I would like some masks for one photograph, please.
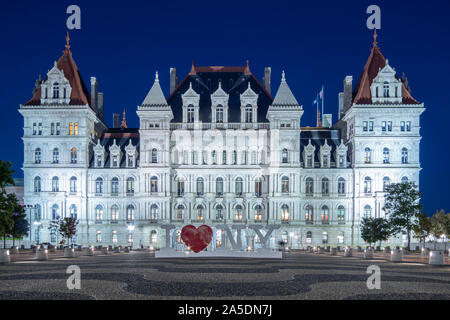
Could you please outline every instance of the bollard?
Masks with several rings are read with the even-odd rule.
[[[403,254],[401,250],[399,249],[395,249],[391,251],[391,255],[390,260],[392,262],[402,262],[403,258]]]
[[[64,253],[64,257],[67,258],[73,258],[75,257],[74,250],[73,248],[69,247],[67,248],[65,248]]]
[[[336,256],[337,254],[337,248],[330,248],[330,255],[332,256]]]
[[[422,248],[421,254],[421,258],[429,258],[430,252],[431,251],[427,248]]]
[[[364,251],[364,259],[372,259],[373,257],[374,252],[372,248],[368,247],[370,248],[366,248]]]
[[[441,251],[431,251],[429,257],[429,264],[432,265],[443,265],[444,263],[444,253]]]
[[[48,259],[48,253],[47,249],[43,249],[41,248],[37,251],[36,256],[36,260],[41,261],[49,260]]]
[[[8,249],[0,249],[0,264],[9,264],[11,261],[10,257],[10,253]]]
[[[102,250],[102,254],[107,255],[108,255],[109,251],[109,248],[108,247],[104,247],[100,250]]]
[[[353,255],[353,253],[352,248],[348,247],[346,247],[344,252],[344,256],[347,257],[352,257]]]

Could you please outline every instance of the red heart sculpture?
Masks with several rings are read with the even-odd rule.
[[[211,241],[213,237],[213,231],[209,226],[203,225],[198,228],[192,225],[188,225],[183,228],[181,234],[181,238],[186,245],[190,247],[193,252],[198,253],[204,250],[208,246]]]

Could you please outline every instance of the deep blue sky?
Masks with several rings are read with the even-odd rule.
[[[244,65],[248,58],[253,73],[261,80],[265,66],[273,67],[272,91],[276,91],[284,68],[290,86],[300,103],[304,105],[303,126],[314,126],[316,114],[312,102],[323,83],[326,91],[326,110],[336,121],[338,96],[345,75],[353,75],[356,82],[370,53],[373,33],[366,28],[366,8],[372,4],[380,5],[382,12],[382,29],[379,33],[379,46],[399,75],[404,71],[410,81],[414,97],[425,104],[427,110],[422,117],[421,182],[425,210],[429,215],[442,208],[450,210],[449,183],[450,179],[448,125],[450,117],[450,19],[450,4],[449,0],[407,1],[240,1],[110,1],[20,1],[1,2],[0,13],[0,100],[3,114],[0,128],[3,138],[0,159],[13,161],[17,177],[22,176],[23,149],[22,136],[23,119],[17,111],[19,105],[30,99],[35,79],[40,73],[44,76],[61,54],[65,44],[67,7],[72,4],[80,5],[82,12],[82,30],[71,32],[71,48],[76,62],[87,84],[90,76],[96,76],[105,95],[105,110],[107,123],[112,124],[112,113],[127,110],[129,126],[138,127],[136,107],[141,103],[153,83],[155,71],[159,71],[163,89],[168,95],[169,85],[169,67],[177,67],[181,80],[190,69],[192,59],[198,65]]]

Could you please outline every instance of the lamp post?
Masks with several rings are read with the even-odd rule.
[[[29,234],[30,242],[30,246],[31,248],[32,238],[32,209],[35,209],[35,206],[31,205],[27,205],[25,206],[28,210],[29,208],[29,213],[30,215],[29,220],[30,236]]]

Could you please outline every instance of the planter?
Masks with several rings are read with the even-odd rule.
[[[48,259],[48,253],[47,249],[39,249],[36,254],[36,260],[41,261],[49,260]]]
[[[19,253],[19,249],[18,246],[12,246],[10,250],[10,254],[17,254]]]
[[[109,248],[107,247],[103,247],[101,252],[103,253],[101,254],[108,255],[109,251]]]
[[[431,251],[427,248],[422,248],[421,254],[421,258],[429,258],[430,252]]]
[[[401,250],[399,249],[395,249],[391,251],[391,255],[390,260],[392,262],[402,262],[403,258],[403,254]]]
[[[53,246],[49,246],[48,251],[50,253],[56,253],[56,247],[52,245]]]
[[[381,251],[381,247],[379,246],[377,246],[375,250],[376,251],[380,252]]]
[[[344,256],[347,257],[352,257],[353,255],[353,249],[349,247],[346,247],[344,252]]]
[[[86,256],[94,256],[94,250],[95,250],[93,246],[90,246],[86,248]]]
[[[11,262],[10,255],[10,251],[7,249],[0,249],[0,264],[7,264]]]
[[[372,259],[373,257],[374,252],[372,248],[366,248],[364,251],[364,259]]]
[[[429,264],[432,265],[444,265],[444,253],[441,251],[431,251],[429,257]]]
[[[357,246],[357,252],[362,252],[363,251],[361,246]]]
[[[390,246],[388,246],[384,248],[383,251],[385,253],[390,253],[391,251]]]
[[[332,256],[336,256],[337,254],[337,248],[330,248],[330,255]]]
[[[129,247],[125,247],[124,251],[125,253],[129,253],[130,252],[130,248]]]
[[[403,248],[399,249],[401,250],[403,255],[407,255],[409,251],[407,248]]]
[[[115,247],[114,249],[114,253],[120,253],[120,248],[119,247]]]
[[[64,253],[64,257],[67,258],[73,258],[75,257],[74,250],[75,249],[68,247],[70,248],[65,248]]]

